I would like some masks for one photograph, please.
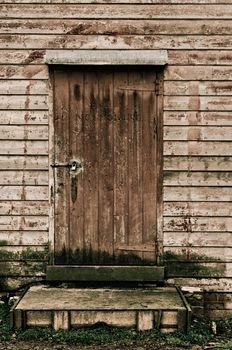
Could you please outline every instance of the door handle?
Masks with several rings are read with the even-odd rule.
[[[82,164],[80,162],[76,161],[73,161],[65,164],[61,163],[54,163],[50,165],[53,168],[59,168],[61,167],[68,168],[72,171],[77,171],[75,170],[80,169],[82,168]]]

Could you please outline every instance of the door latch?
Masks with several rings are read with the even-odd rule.
[[[51,167],[54,168],[58,168],[63,167],[68,168],[72,171],[77,171],[75,170],[80,169],[82,168],[82,164],[80,162],[76,161],[73,161],[65,164],[59,163],[55,163],[51,164]]]

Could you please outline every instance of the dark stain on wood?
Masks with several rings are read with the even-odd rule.
[[[71,195],[72,203],[75,203],[77,199],[78,185],[78,180],[77,175],[73,176],[71,178]]]
[[[43,58],[45,54],[45,50],[34,50],[36,51],[32,51],[27,58],[28,59],[26,59],[21,63],[25,64],[29,64],[38,59]]]
[[[74,95],[77,101],[80,101],[81,97],[80,89],[80,85],[79,84],[75,84],[74,89]]]

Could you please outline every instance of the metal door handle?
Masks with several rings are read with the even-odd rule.
[[[75,170],[80,169],[82,168],[82,164],[80,162],[76,161],[73,161],[65,164],[59,163],[55,163],[51,164],[51,167],[54,168],[64,167],[68,168],[73,171],[77,171]]]

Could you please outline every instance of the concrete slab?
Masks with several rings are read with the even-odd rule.
[[[157,328],[161,329],[162,331],[185,330],[188,317],[188,311],[185,304],[179,292],[174,288],[156,288],[152,287],[140,288],[57,288],[46,286],[33,286],[24,294],[18,304],[13,308],[12,313],[13,326],[16,328],[37,327],[52,327],[55,329],[68,329],[71,327],[78,327],[89,326],[99,322],[103,322],[110,325],[122,327],[136,327],[139,331]]]
[[[56,288],[44,286],[32,286],[21,300],[16,307],[16,309],[27,310],[168,310],[172,309],[176,310],[185,308],[179,295],[175,288],[136,288],[132,289],[98,288],[97,289],[91,288]]]

